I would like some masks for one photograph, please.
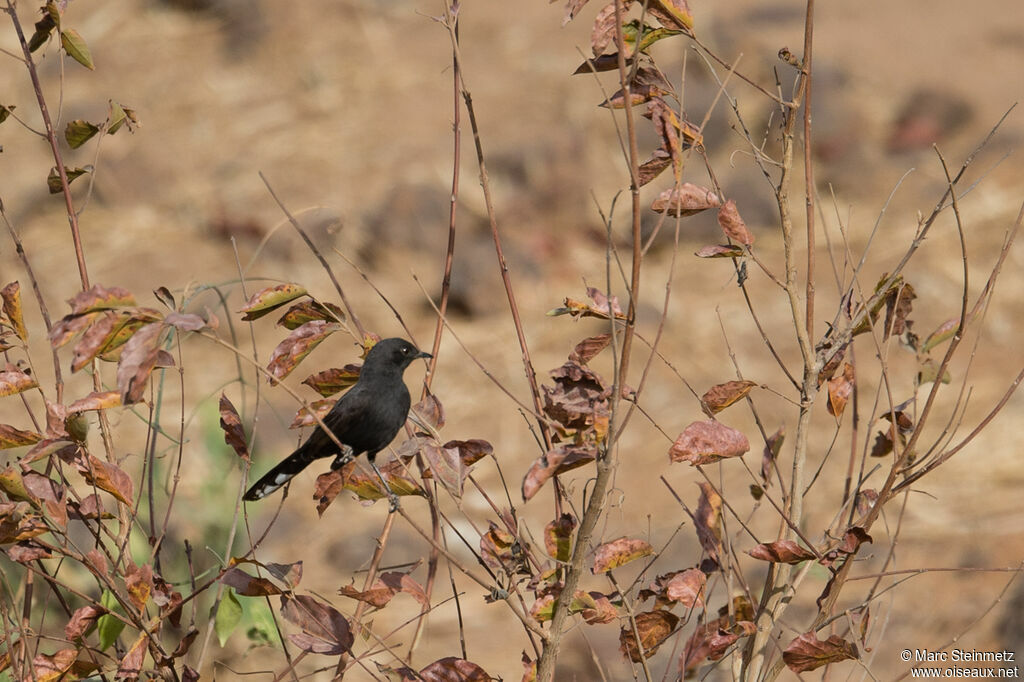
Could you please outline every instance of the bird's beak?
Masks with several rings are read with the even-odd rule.
[[[419,351],[419,353],[414,357],[419,358],[424,358],[429,359],[433,357],[431,354],[424,351]]]

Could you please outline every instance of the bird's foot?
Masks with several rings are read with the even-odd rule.
[[[399,497],[392,491],[389,490],[387,496],[389,504],[389,513],[394,513],[398,511],[400,507]]]

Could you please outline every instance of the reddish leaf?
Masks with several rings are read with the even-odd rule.
[[[492,521],[489,524],[489,529],[480,539],[480,551],[481,557],[485,564],[495,570],[513,574],[520,572],[529,573],[529,569],[526,565],[520,544],[515,536],[500,527]]]
[[[762,481],[765,486],[770,485],[771,474],[774,467],[774,463],[780,453],[782,444],[785,437],[785,426],[780,426],[774,434],[767,439],[762,458],[761,473]]]
[[[883,340],[891,335],[898,336],[902,335],[908,328],[907,319],[912,309],[912,301],[917,298],[914,288],[908,283],[898,287],[894,286],[889,291],[885,299],[886,309],[886,315],[883,336]]]
[[[588,1],[589,0],[569,0],[566,4],[565,15],[562,22],[563,27],[570,22]]]
[[[65,628],[65,637],[69,640],[73,641],[85,635],[93,626],[98,618],[108,611],[104,608],[96,605],[88,605],[80,608],[75,611]]]
[[[121,394],[122,403],[126,405],[141,401],[148,379],[158,360],[160,338],[163,327],[160,323],[152,323],[142,327],[124,344],[117,370],[117,384]]]
[[[186,633],[179,642],[179,643],[171,655],[171,658],[180,658],[186,655],[191,647],[199,632],[198,628],[192,627]],[[197,673],[194,679],[198,680],[199,678]],[[182,679],[185,680],[185,675],[182,675]]]
[[[751,381],[731,381],[711,387],[702,397],[702,402],[714,415],[747,396],[758,383]]]
[[[593,287],[587,287],[587,293],[593,302],[592,304],[578,301],[571,298],[565,298],[563,307],[553,309],[547,312],[547,316],[558,316],[567,314],[575,318],[586,317],[594,317],[602,319],[611,319],[611,315],[618,319],[625,319],[625,314],[622,310],[616,296],[610,297]]]
[[[671,153],[660,147],[652,153],[651,157],[644,161],[638,168],[638,185],[643,186],[647,184],[657,177],[667,168],[671,165],[672,161]]]
[[[693,466],[708,464],[727,458],[740,456],[749,450],[749,442],[744,434],[713,419],[692,423],[679,435],[669,451],[671,462],[688,462]]]
[[[142,669],[148,647],[148,638],[147,634],[143,632],[138,637],[129,650],[121,660],[116,677],[119,680],[137,680]]]
[[[329,322],[340,322],[346,319],[343,311],[336,305],[332,303],[322,303],[314,301],[302,301],[292,305],[278,321],[277,325],[293,330],[305,323],[314,320],[325,320]]]
[[[943,323],[925,339],[921,346],[921,352],[926,353],[938,345],[952,337],[956,332],[960,325],[960,318],[951,318]]]
[[[287,376],[314,348],[328,336],[341,328],[340,324],[327,322],[322,320],[314,320],[304,324],[296,329],[273,350],[267,369],[274,379],[280,380]]]
[[[493,446],[487,441],[480,439],[472,439],[468,440],[454,440],[446,442],[442,447],[446,448],[453,448],[457,449],[464,465],[468,467],[485,457],[493,455]]]
[[[694,517],[695,528],[699,540],[706,554],[717,563],[720,555],[721,543],[720,517],[723,501],[721,497],[709,483],[699,481],[698,485],[702,491]]]
[[[15,544],[7,546],[4,550],[9,558],[13,561],[21,563],[27,563],[41,559],[48,558],[52,556],[51,552],[46,548],[36,543],[29,540],[25,540]]]
[[[815,554],[804,548],[792,540],[780,540],[769,543],[761,543],[745,553],[757,559],[776,563],[797,564],[807,560],[816,558]]]
[[[324,397],[328,397],[354,385],[358,380],[361,367],[353,364],[347,364],[342,368],[330,368],[311,375],[301,382],[308,386]]]
[[[783,652],[783,659],[789,669],[796,673],[809,672],[826,665],[849,659],[859,659],[859,653],[855,645],[842,639],[837,635],[832,635],[823,641],[818,640],[813,632],[807,632],[794,639]]]
[[[350,650],[354,640],[347,621],[342,614],[329,605],[309,596],[284,593],[281,597],[281,615],[287,620],[302,629],[302,634],[289,635],[289,639],[303,651],[332,655],[339,655]]]
[[[754,242],[754,237],[740,216],[734,200],[730,199],[719,209],[718,216],[718,221],[721,228],[727,237],[746,246],[751,246]]]
[[[530,609],[530,616],[536,621],[540,623],[548,622],[552,620],[554,616],[554,611],[562,590],[560,585],[546,587],[537,597]]]
[[[53,348],[59,348],[66,344],[80,332],[90,326],[99,313],[89,313],[82,315],[68,315],[57,322],[51,329],[48,337]]]
[[[247,462],[251,460],[244,431],[239,414],[229,399],[222,393],[219,403],[220,421],[220,426],[224,433],[225,442],[234,450],[235,454]]]
[[[128,505],[132,505],[133,485],[130,477],[116,465],[102,461],[91,455],[87,455],[88,466],[80,465],[79,470],[87,482],[111,494],[120,501]]]
[[[837,417],[841,416],[850,397],[853,391],[855,380],[854,367],[848,363],[844,363],[843,369],[842,373],[834,376],[828,381],[828,390],[827,411],[832,415]]]
[[[605,53],[606,49],[612,42],[615,36],[616,18],[615,7],[614,3],[610,3],[599,11],[595,19],[591,35],[591,43],[592,51],[595,56],[599,56]],[[622,5],[628,6],[628,1]]]
[[[93,392],[85,397],[75,401],[67,406],[67,412],[70,414],[107,409],[115,407],[121,406],[121,395],[119,391],[107,391],[103,392]]]
[[[695,568],[691,568],[676,574],[669,580],[666,586],[665,595],[669,600],[681,603],[688,608],[704,608],[704,591],[707,578],[703,571]]]
[[[687,183],[683,183],[681,186],[663,191],[654,201],[651,206],[652,210],[659,213],[665,213],[673,217],[684,217],[712,208],[720,207],[720,202],[713,190]]]
[[[432,477],[441,483],[448,492],[457,499],[461,499],[464,483],[469,471],[463,461],[457,448],[451,448],[439,447],[431,443],[424,443],[421,452],[429,467]]]
[[[254,294],[239,312],[244,313],[242,321],[250,321],[255,320],[296,299],[307,294],[306,288],[296,284],[286,283],[266,288]]]
[[[861,544],[874,542],[871,537],[862,527],[850,527],[845,533],[842,542],[836,547],[825,553],[823,557],[818,562],[827,567],[830,567],[840,560],[856,554]]]
[[[594,461],[596,457],[596,451],[591,448],[585,448],[557,446],[544,457],[540,458],[533,463],[524,478],[522,486],[523,500],[530,500],[552,476],[559,475]]]
[[[298,586],[301,580],[303,571],[303,562],[299,561],[294,563],[289,564],[267,563],[265,567],[271,575],[285,584],[288,588],[292,589]]]
[[[196,314],[172,312],[163,319],[165,323],[174,327],[180,331],[199,331],[207,327],[207,322],[200,316]]]
[[[548,523],[545,528],[544,537],[545,548],[549,556],[561,562],[567,562],[571,555],[572,535],[576,522],[572,515],[564,513],[558,518]]]
[[[135,305],[135,299],[129,291],[119,287],[106,288],[100,285],[95,285],[88,290],[81,292],[68,301],[72,315],[80,315],[96,311]]]
[[[237,567],[231,567],[218,579],[224,584],[234,589],[239,596],[252,596],[256,597],[280,594],[283,592],[267,578],[254,577]]]
[[[24,342],[28,342],[28,331],[26,325],[25,327],[20,291],[20,285],[16,280],[6,285],[0,292],[0,298],[2,298],[2,309],[18,338]]]
[[[64,678],[76,661],[78,653],[75,649],[61,649],[52,655],[38,654],[32,659],[32,670],[34,675],[31,679],[35,682],[56,682]]]
[[[428,394],[425,398],[413,406],[411,411],[422,422],[436,429],[442,429],[445,423],[445,412],[442,404],[438,398],[432,394]]]
[[[627,622],[620,632],[620,651],[633,662],[639,662],[654,655],[659,647],[673,632],[679,620],[678,616],[664,609],[635,614],[636,631],[639,635],[642,652],[631,624]]]
[[[125,583],[129,597],[133,604],[139,609],[143,609],[150,598],[154,587],[152,566],[145,564],[140,567],[133,564],[129,563],[128,571],[125,577]]]
[[[703,258],[730,258],[743,257],[745,254],[741,247],[734,245],[709,245],[701,248],[694,254],[698,257]]]
[[[572,352],[569,356],[569,361],[578,365],[585,365],[611,343],[611,333],[605,333],[595,336],[586,338],[577,344]]]
[[[418,673],[423,682],[490,682],[494,679],[478,665],[467,660],[453,657],[448,657],[437,660],[425,667]]]
[[[339,590],[339,594],[368,604],[379,609],[387,605],[395,594],[394,590],[378,580],[370,588],[365,591],[360,591],[349,585],[342,586]]]
[[[681,671],[686,678],[691,677],[698,666],[706,660],[715,661],[720,660],[724,655],[729,647],[740,638],[755,633],[757,629],[753,622],[740,620],[731,626],[729,616],[725,615],[704,625],[698,625],[691,636],[679,661]]]
[[[81,519],[104,519],[113,518],[113,515],[106,511],[98,494],[91,494],[82,498],[80,503],[73,500],[68,500],[69,515]]]
[[[0,424],[0,449],[7,449],[20,447],[33,444],[38,442],[42,439],[42,435],[32,431],[21,430],[6,424]]]
[[[653,548],[648,542],[638,539],[623,537],[599,546],[594,553],[594,561],[591,569],[594,574],[604,573],[619,567],[634,560],[653,554]]]
[[[337,401],[337,399],[323,399],[309,403],[309,408],[305,407],[299,409],[288,428],[292,429],[299,428],[318,424],[315,415],[323,419]]]
[[[608,596],[596,591],[585,592],[577,589],[569,608],[569,613],[580,613],[588,624],[603,624],[615,621],[618,617],[618,612]]]
[[[5,397],[26,391],[37,387],[38,383],[28,374],[19,369],[12,364],[7,364],[6,369],[0,372],[0,397]]]

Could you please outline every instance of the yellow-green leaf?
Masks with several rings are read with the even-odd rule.
[[[68,55],[85,67],[91,70],[95,69],[92,59],[90,50],[82,37],[73,29],[61,30],[61,43],[63,48]]]
[[[2,297],[2,308],[13,328],[18,338],[25,342],[28,342],[28,332],[24,322],[23,311],[20,293],[20,286],[18,282],[14,281],[5,286],[0,292],[0,297]]]
[[[77,119],[68,123],[65,130],[65,140],[72,149],[77,149],[99,132],[99,127],[87,121],[81,119]]]
[[[242,613],[242,608],[232,589],[227,589],[217,609],[214,624],[215,629],[220,645],[224,645],[241,619]]]
[[[246,321],[251,321],[259,318],[307,293],[305,288],[298,284],[286,283],[264,289],[254,294],[240,311],[245,314],[242,319]]]
[[[63,189],[60,177],[56,167],[53,167],[50,172],[47,178],[48,189],[51,194],[56,194],[61,193]],[[65,174],[69,185],[76,179],[84,174],[92,172],[94,166],[90,165],[83,167],[77,167],[73,169],[65,167]]]

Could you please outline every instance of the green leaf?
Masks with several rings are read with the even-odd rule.
[[[50,172],[47,178],[48,189],[51,194],[58,194],[62,192],[62,185],[60,177],[55,166]],[[92,172],[93,168],[91,164],[84,167],[77,167],[73,169],[65,167],[65,173],[69,184],[82,175]]]
[[[125,627],[125,623],[110,614],[104,614],[97,619],[97,631],[99,639],[100,650],[104,651],[114,644]],[[101,604],[110,611],[117,609],[119,605],[113,594],[108,590],[104,590],[101,599]]]
[[[225,646],[224,645],[240,621],[242,614],[242,608],[233,591],[229,588],[226,592],[219,605],[215,617],[214,628],[221,646]]]
[[[114,100],[110,100],[110,109],[108,117],[108,121],[107,134],[111,135],[117,132],[127,120],[126,114],[122,106]]]
[[[99,132],[99,127],[87,121],[80,119],[69,122],[65,130],[65,138],[69,146],[73,149],[77,149]]]
[[[281,647],[281,639],[271,611],[263,600],[246,600],[246,610],[251,624],[246,634],[251,643],[256,646],[267,645]]]
[[[15,105],[0,105],[0,123],[3,123],[9,116],[16,107]]]
[[[68,55],[85,67],[91,70],[95,69],[92,59],[90,50],[82,37],[73,29],[61,30],[61,43],[63,48]]]

